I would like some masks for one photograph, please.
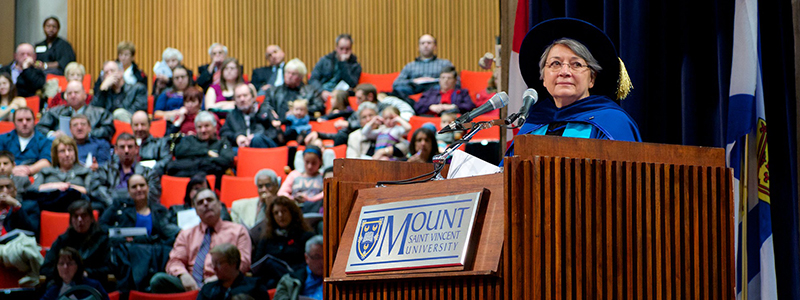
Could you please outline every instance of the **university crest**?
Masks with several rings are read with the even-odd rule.
[[[377,218],[363,219],[358,229],[357,254],[361,261],[365,260],[373,251],[378,243],[377,239],[383,224],[384,217],[375,217]]]

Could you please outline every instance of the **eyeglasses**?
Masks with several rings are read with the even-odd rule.
[[[559,61],[554,61],[552,62],[546,66],[549,70],[555,72],[555,71],[559,71],[562,69],[564,65],[567,65],[570,70],[577,72],[581,72],[587,69],[588,65],[585,64],[580,62],[573,62],[566,64],[563,63]]]

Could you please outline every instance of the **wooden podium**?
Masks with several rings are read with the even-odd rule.
[[[430,164],[357,160],[335,160],[334,177],[325,182],[325,299],[638,299],[651,298],[730,299],[734,297],[733,200],[732,173],[725,167],[723,149],[526,135],[514,138],[517,156],[506,158],[504,173],[407,185],[374,188],[377,181],[406,179],[432,171]],[[356,219],[362,206],[473,190],[484,187],[489,193],[476,226],[471,262],[462,268],[437,268],[349,275],[344,272]]]

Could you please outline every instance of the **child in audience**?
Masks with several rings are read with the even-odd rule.
[[[437,145],[441,153],[447,146],[455,141],[455,132],[450,132],[439,134],[437,132],[436,137]],[[443,113],[440,119],[440,124],[439,128],[443,128],[447,126],[451,123],[459,116],[455,113]]]
[[[399,116],[400,112],[396,107],[390,106],[381,111],[381,116],[374,118],[362,128],[364,136],[368,139],[376,141],[373,159],[389,160],[395,156],[395,145],[399,143],[402,144],[406,142],[403,138],[411,128],[410,124]],[[375,130],[372,126],[375,121],[382,125]]]
[[[331,97],[331,102],[330,109],[326,113],[326,115],[321,117],[316,120],[320,122],[335,119],[340,117],[347,118],[352,115],[353,111],[349,104],[348,97],[348,92],[341,90],[334,90]]]
[[[306,133],[307,135],[311,130],[311,125],[309,124],[310,118],[308,115],[308,100],[304,99],[298,99],[290,103],[290,113],[286,117],[286,121],[285,136],[287,140],[297,140],[298,144],[303,144]]]

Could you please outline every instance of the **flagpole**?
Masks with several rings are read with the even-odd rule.
[[[742,162],[740,170],[740,179],[739,183],[740,201],[739,210],[741,222],[742,225],[740,231],[741,235],[740,246],[740,254],[742,259],[741,266],[741,278],[742,296],[741,300],[748,300],[748,248],[747,246],[748,232],[747,228],[749,203],[748,195],[749,165],[749,158],[751,133],[745,135],[743,147],[744,151],[741,157]]]

